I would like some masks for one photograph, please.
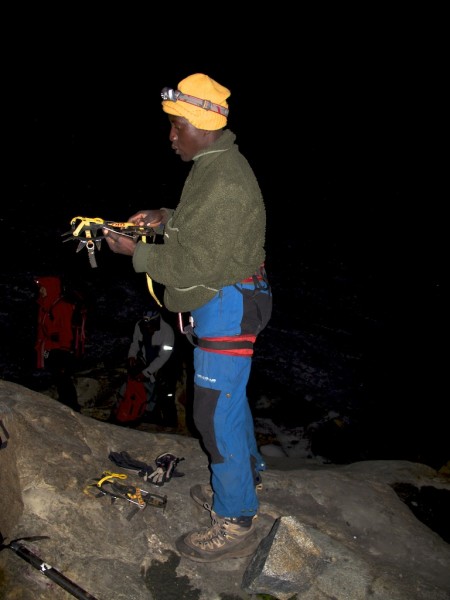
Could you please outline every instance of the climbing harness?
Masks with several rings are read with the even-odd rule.
[[[144,509],[149,505],[165,509],[167,502],[167,496],[163,496],[149,492],[136,486],[123,484],[116,480],[126,480],[128,475],[121,473],[114,473],[110,471],[104,471],[101,477],[88,483],[83,490],[86,495],[98,498],[106,496],[111,498],[111,505],[117,500],[124,500],[134,505],[126,519],[129,520],[140,510]]]
[[[96,600],[96,597],[87,592],[49,564],[45,563],[42,559],[19,542],[26,541],[32,542],[44,539],[50,539],[49,536],[33,536],[20,538],[13,540],[9,543],[5,545],[3,536],[0,533],[0,551],[7,548],[10,549],[44,575],[53,581],[73,596],[81,600]]]
[[[76,216],[70,221],[71,229],[67,232],[63,233],[61,237],[65,237],[64,242],[72,240],[78,240],[77,253],[86,248],[88,252],[89,261],[92,268],[97,268],[97,263],[95,255],[95,250],[100,250],[102,241],[105,237],[102,233],[103,230],[111,231],[117,234],[136,239],[140,238],[143,243],[147,243],[147,236],[152,235],[154,241],[157,234],[152,227],[138,226],[130,222],[120,222],[105,220],[101,218],[95,218]],[[147,281],[147,285],[150,293],[159,306],[163,306],[154,292],[152,279],[146,273]]]
[[[194,346],[206,351],[229,355],[246,356],[252,356],[257,335],[253,334],[243,334],[231,336],[211,337],[198,338],[194,332],[194,319],[190,314],[188,324],[184,326],[182,313],[178,313],[179,328],[182,334],[186,335],[189,342]],[[245,284],[253,283],[254,287],[253,291],[249,292],[249,296],[253,301],[256,296],[262,292],[266,293],[270,295],[271,291],[264,265],[264,263],[253,275],[238,283]],[[257,303],[255,303],[255,310],[262,325],[264,318]],[[233,285],[241,294],[245,294],[243,290],[237,283]],[[261,329],[265,326],[261,325]]]
[[[194,346],[206,351],[210,351],[219,353],[251,356],[253,353],[253,346],[256,339],[255,335],[243,335],[229,336],[210,338],[198,338],[194,332],[194,323],[192,315],[189,318],[189,324],[184,326],[182,313],[178,313],[180,332],[185,335],[190,343]]]

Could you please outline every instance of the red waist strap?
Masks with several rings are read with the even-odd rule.
[[[253,283],[253,282],[255,278],[258,280],[263,280],[263,279],[262,275],[255,275],[253,276],[252,276],[242,280],[240,283]]]
[[[198,347],[205,351],[237,356],[253,356],[253,345],[256,339],[256,335],[239,335],[237,336],[209,337],[205,338],[198,338],[197,343]]]
[[[265,264],[263,263],[259,269],[259,271],[255,272],[253,275],[242,280],[240,283],[252,283],[255,279],[260,281],[264,279],[263,272],[264,274]]]

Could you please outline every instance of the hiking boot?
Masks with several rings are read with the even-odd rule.
[[[201,484],[197,484],[190,488],[190,495],[193,500],[199,505],[205,508],[210,511],[211,509],[213,497],[213,491],[211,485],[207,484],[203,485]]]
[[[176,542],[176,547],[181,555],[197,562],[212,562],[225,559],[245,557],[252,555],[258,546],[259,542],[253,522],[253,517],[229,518],[220,517],[212,512],[212,524],[210,528],[183,534]]]
[[[193,500],[198,504],[208,510],[211,511],[213,500],[213,492],[212,488],[210,484],[197,484],[190,488],[190,495]],[[255,485],[255,489],[257,493],[263,489],[262,479],[259,473],[256,478]]]

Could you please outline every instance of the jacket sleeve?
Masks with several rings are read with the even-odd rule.
[[[129,348],[128,354],[128,358],[136,358],[141,347],[142,337],[142,333],[139,326],[139,321],[135,326],[132,341]]]
[[[155,333],[154,336],[159,336],[153,341],[158,343],[159,347],[159,353],[142,372],[146,377],[151,378],[150,376],[155,374],[167,361],[170,357],[173,351],[174,341],[174,332],[171,326],[166,322],[161,319],[160,331]]]

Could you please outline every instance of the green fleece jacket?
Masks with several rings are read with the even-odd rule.
[[[167,309],[174,312],[189,312],[203,305],[213,298],[221,288],[238,282],[252,275],[265,260],[265,239],[266,215],[262,195],[256,178],[246,158],[240,153],[235,141],[236,135],[227,129],[216,141],[193,158],[194,163],[185,182],[179,203],[163,230],[164,244],[138,243],[133,258],[133,265],[136,272],[146,272],[155,281],[165,286],[164,303]]]

